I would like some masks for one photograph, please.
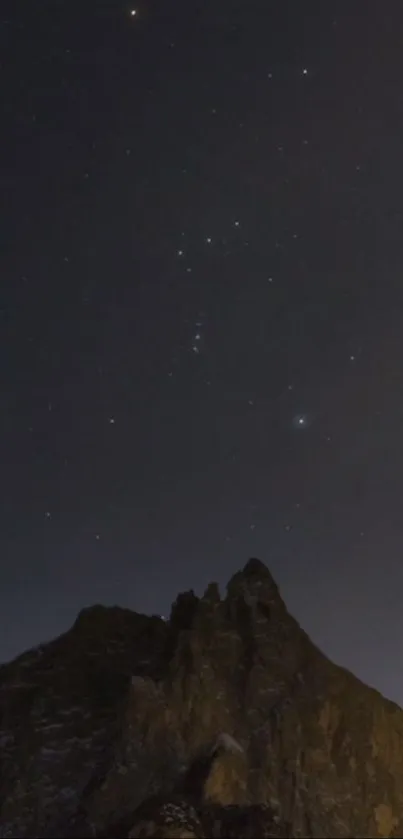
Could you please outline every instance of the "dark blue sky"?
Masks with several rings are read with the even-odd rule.
[[[365,4],[252,0],[140,2],[132,7],[120,2],[25,2],[3,11],[0,29],[5,118],[1,162],[1,223],[0,538],[0,661],[68,629],[80,608],[98,601],[164,614],[178,591],[192,587],[199,593],[214,578],[222,585],[253,554],[268,564],[289,607],[322,650],[403,705],[400,640],[403,635],[403,516],[403,160],[403,11],[399,2]]]

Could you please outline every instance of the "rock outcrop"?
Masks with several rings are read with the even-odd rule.
[[[191,592],[180,595],[173,606],[169,622],[120,609],[97,606],[82,611],[70,632],[0,668],[0,837],[248,837],[403,837],[403,711],[341,668],[331,663],[312,643],[286,609],[270,573],[263,564],[254,558],[229,582],[224,600],[213,583],[200,600]]]

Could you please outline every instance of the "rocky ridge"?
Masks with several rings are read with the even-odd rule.
[[[341,668],[328,661],[288,613],[270,573],[262,563],[254,559],[230,580],[224,599],[212,583],[200,599],[190,592],[178,596],[168,621],[136,614],[124,609],[97,606],[84,610],[68,633],[0,667],[0,837],[158,836],[165,837],[283,836],[302,837],[403,837],[403,711]]]

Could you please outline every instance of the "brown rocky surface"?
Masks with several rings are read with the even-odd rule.
[[[121,609],[96,606],[83,611],[70,631],[0,667],[0,837],[144,836],[185,837],[287,836],[298,837],[403,837],[403,711],[341,668],[331,663],[312,643],[286,609],[269,571],[256,559],[230,580],[223,600],[213,583],[200,600],[192,592],[179,595],[168,622]]]

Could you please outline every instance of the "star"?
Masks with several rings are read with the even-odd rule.
[[[207,237],[206,239],[206,243],[210,244],[212,243],[212,239],[211,237]]]
[[[292,420],[292,426],[296,429],[302,430],[306,428],[310,425],[312,421],[312,416],[306,414],[301,413],[294,416]]]
[[[108,421],[111,425],[115,424],[115,419],[114,417],[110,417]]]
[[[303,68],[302,73],[305,77],[308,73],[308,69],[307,68]]]
[[[131,17],[136,17],[137,15],[137,10],[135,9],[131,9],[129,14],[130,14]]]

